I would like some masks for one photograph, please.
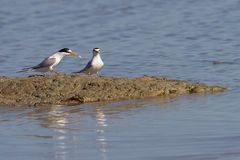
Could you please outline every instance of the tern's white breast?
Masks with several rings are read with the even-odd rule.
[[[91,66],[90,64],[89,68],[87,68],[85,72],[88,74],[94,74],[101,70],[101,68],[102,68],[104,64],[100,56],[101,55],[97,55],[93,57],[91,61]]]
[[[104,64],[99,54],[94,57],[93,58],[92,63],[92,67],[98,71],[99,70],[103,67]]]

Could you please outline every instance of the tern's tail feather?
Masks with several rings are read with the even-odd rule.
[[[21,70],[17,72],[31,72],[35,70],[32,68],[24,68]]]
[[[86,71],[84,69],[76,72],[72,72],[75,73],[84,73]]]

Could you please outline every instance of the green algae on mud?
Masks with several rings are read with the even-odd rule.
[[[148,76],[133,78],[100,77],[83,75],[57,75],[55,76],[36,76],[24,78],[12,77],[0,77],[0,104],[7,105],[41,105],[48,104],[71,105],[87,102],[93,102],[117,100],[125,99],[138,98],[172,95],[190,94],[195,93],[214,93],[226,91],[226,88],[219,86],[209,86],[202,84],[195,84],[184,81],[167,79],[167,78]]]

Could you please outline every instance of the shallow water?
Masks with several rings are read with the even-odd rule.
[[[153,159],[176,160],[236,160],[240,158],[239,100],[240,94],[240,81],[239,74],[240,58],[239,53],[240,43],[240,9],[240,2],[236,0],[214,0],[210,1],[178,0],[165,1],[161,0],[134,0],[130,1],[104,0],[100,1],[86,0],[69,0],[35,1],[27,0],[17,1],[1,0],[0,5],[0,59],[1,65],[0,74],[8,76],[28,76],[29,74],[15,72],[21,68],[34,65],[53,52],[62,48],[67,47],[78,52],[83,57],[82,61],[73,57],[66,57],[56,70],[66,73],[81,70],[91,56],[91,49],[99,46],[102,50],[102,57],[105,63],[102,75],[132,77],[146,75],[164,76],[176,79],[181,79],[213,85],[223,85],[229,87],[230,91],[221,94],[211,95],[186,95],[179,97],[174,97],[139,99],[114,102],[84,104],[77,106],[14,107],[0,106],[0,159],[30,159],[71,159],[102,160],[113,159]]]

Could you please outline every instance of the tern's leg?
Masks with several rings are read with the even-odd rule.
[[[38,74],[34,74],[36,75],[30,75],[27,77],[44,77],[46,75],[42,74],[44,75]]]
[[[54,70],[51,70],[51,73],[58,75],[61,75],[61,73]]]

